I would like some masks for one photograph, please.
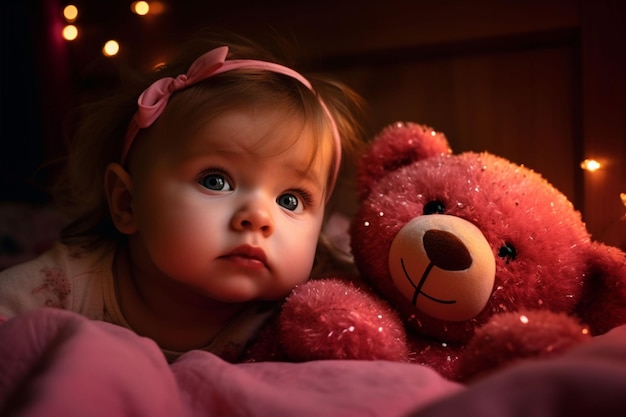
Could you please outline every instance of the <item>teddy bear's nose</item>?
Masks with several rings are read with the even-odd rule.
[[[424,233],[423,240],[424,247],[430,261],[438,268],[449,271],[459,271],[467,269],[472,265],[472,258],[468,249],[460,239],[450,232],[439,230],[429,230]]]

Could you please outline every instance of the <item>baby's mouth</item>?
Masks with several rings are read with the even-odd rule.
[[[249,268],[258,269],[264,268],[265,269],[269,269],[266,256],[262,249],[248,245],[243,245],[236,248],[227,254],[220,257],[220,259],[231,261],[237,265]]]

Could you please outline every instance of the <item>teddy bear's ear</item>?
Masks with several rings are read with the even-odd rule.
[[[587,252],[587,274],[584,282],[582,299],[577,308],[580,316],[584,322],[590,326],[593,335],[601,334],[615,327],[626,323],[626,253],[615,247],[610,246],[594,241]]]
[[[444,154],[448,154],[452,152],[446,137],[443,133],[437,132],[429,127],[409,122],[397,122],[384,128],[374,139],[367,150],[361,158],[357,167],[356,187],[359,198],[363,198],[369,193],[371,185],[390,172],[419,160]]]

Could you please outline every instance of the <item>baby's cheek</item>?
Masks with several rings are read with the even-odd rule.
[[[196,274],[206,267],[209,256],[213,255],[205,243],[210,242],[210,238],[204,238],[201,233],[183,233],[185,229],[181,229],[176,233],[164,234],[152,237],[145,242],[148,248],[148,252],[153,263],[165,274],[171,277],[186,277]]]
[[[292,272],[292,277],[291,284],[296,285],[305,282],[309,279],[314,263],[316,254],[317,244],[313,245],[303,243],[301,249],[297,253],[293,253],[288,257],[284,257],[284,262],[287,262]]]

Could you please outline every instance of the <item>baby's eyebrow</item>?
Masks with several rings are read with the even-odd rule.
[[[288,164],[284,167],[288,170],[293,172],[295,177],[299,178],[309,183],[314,186],[321,191],[324,189],[325,180],[314,174],[314,170],[307,167],[303,167],[302,165]]]

